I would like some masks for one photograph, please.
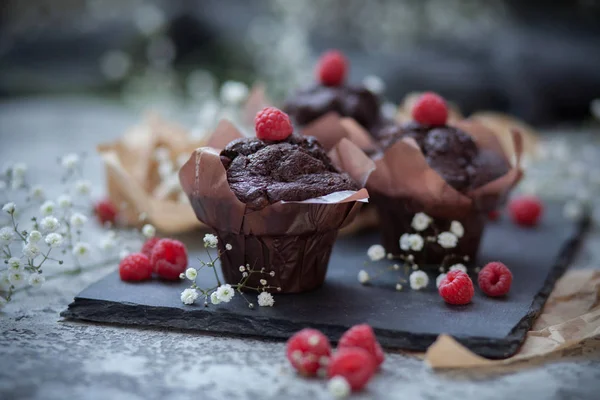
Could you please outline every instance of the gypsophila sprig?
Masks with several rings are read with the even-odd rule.
[[[62,194],[53,200],[47,200],[47,194],[44,186],[36,184],[32,185],[27,181],[27,166],[22,163],[11,164],[6,170],[8,173],[0,177],[0,184],[10,195],[12,201],[3,205],[3,211],[0,215],[0,256],[4,262],[0,263],[0,297],[4,302],[12,301],[14,294],[19,291],[41,286],[47,280],[57,276],[76,275],[89,269],[108,266],[117,260],[110,248],[114,250],[128,246],[139,248],[143,242],[139,232],[124,232],[111,236],[111,246],[106,246],[105,251],[99,253],[103,259],[93,258],[95,242],[91,244],[85,241],[86,227],[93,208],[90,200],[83,197],[91,192],[91,183],[82,176],[83,156],[73,153],[59,159],[58,163],[63,167],[63,175],[60,179]]]
[[[216,236],[212,234],[206,234],[203,239],[204,245],[207,248],[216,248],[217,246],[218,240]]]
[[[367,252],[368,257],[373,261],[378,261],[383,259],[386,257],[386,253],[384,247],[380,245],[373,245],[371,246],[370,246]]]
[[[391,272],[399,275],[395,287],[397,291],[401,291],[405,284],[409,284],[412,290],[421,290],[429,285],[429,277],[422,267],[426,267],[442,273],[436,281],[436,286],[448,270],[451,261],[470,261],[467,256],[461,257],[451,251],[458,246],[459,240],[464,236],[465,232],[463,225],[458,221],[445,222],[448,231],[440,231],[436,220],[424,213],[417,213],[412,218],[410,227],[413,231],[406,232],[401,235],[398,242],[401,254],[386,254],[385,259],[390,260],[399,260],[403,263],[396,262],[383,268],[378,268],[377,272],[372,274],[363,269],[358,272],[358,281],[363,285],[374,281],[382,274]],[[419,260],[427,260],[428,251],[434,251],[444,257],[440,265],[419,265]],[[386,253],[382,246],[379,250],[375,245],[369,248],[367,255],[370,261],[378,261],[384,258],[380,255]],[[451,265],[450,270],[457,269],[467,272],[466,266],[461,263]],[[377,252],[373,252],[372,248],[377,248]]]
[[[234,247],[226,243],[224,251],[218,250],[215,258],[209,249],[213,249],[217,247],[218,243],[218,238],[212,234],[206,234],[203,239],[204,244],[208,261],[199,260],[200,264],[198,268],[189,267],[185,272],[180,275],[180,279],[187,279],[190,283],[190,287],[185,289],[181,294],[181,301],[185,304],[193,304],[201,296],[204,300],[204,306],[230,303],[238,293],[247,303],[249,308],[254,308],[254,304],[247,299],[243,291],[255,291],[259,293],[257,300],[259,306],[266,307],[270,307],[274,305],[275,301],[274,297],[268,291],[280,289],[268,284],[268,277],[275,277],[275,271],[267,271],[263,268],[259,269],[255,268],[249,264],[239,266],[239,271],[241,274],[241,280],[236,284],[230,284],[224,283],[217,272],[216,263],[223,256],[224,252],[231,251]],[[214,277],[215,285],[211,287],[206,288],[198,286],[198,276],[202,272]],[[258,275],[257,283],[260,286],[254,287],[250,286],[249,282],[251,277],[255,277]],[[193,296],[190,291],[192,291],[197,295]]]

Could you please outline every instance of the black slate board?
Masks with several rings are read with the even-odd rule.
[[[367,247],[378,242],[378,233],[372,233],[339,239],[333,253],[325,286],[312,292],[299,295],[276,295],[276,306],[272,308],[255,307],[252,311],[239,295],[226,305],[204,307],[201,302],[188,307],[180,302],[179,294],[188,285],[184,282],[169,283],[155,280],[138,284],[123,283],[115,272],[84,290],[61,316],[68,318],[109,323],[177,328],[284,339],[308,325],[320,329],[335,342],[346,329],[355,324],[367,322],[373,327],[382,346],[423,352],[442,333],[450,334],[477,354],[491,358],[506,358],[516,353],[544,304],[556,281],[565,271],[588,224],[587,220],[575,224],[562,218],[560,205],[552,205],[547,208],[543,222],[534,229],[517,228],[506,218],[489,226],[484,237],[478,265],[498,259],[509,265],[515,277],[510,294],[504,299],[492,299],[484,296],[477,287],[473,302],[465,306],[449,306],[436,294],[434,274],[427,291],[413,291],[408,288],[400,292],[394,290],[394,277],[390,274],[372,286],[361,286],[357,280],[357,272],[364,267]],[[200,286],[214,285],[207,274],[199,278]],[[191,261],[203,251],[199,249],[191,254]]]

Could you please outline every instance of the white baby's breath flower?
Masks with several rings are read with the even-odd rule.
[[[410,242],[410,238],[411,234],[407,233],[403,233],[405,234],[402,234],[399,241],[400,245],[400,247],[403,251],[407,251],[410,250],[411,245]]]
[[[26,273],[23,271],[10,271],[8,275],[8,278],[11,284],[16,287],[21,287],[25,282],[27,278]]]
[[[443,232],[438,235],[437,241],[442,247],[447,249],[454,248],[456,247],[458,240],[457,236],[454,234],[450,232]]]
[[[362,284],[366,284],[369,280],[370,278],[368,272],[364,270],[360,270],[358,274],[358,281]]]
[[[188,288],[182,291],[180,298],[183,304],[190,305],[194,303],[198,297],[198,293],[196,289]]]
[[[446,278],[447,274],[446,273],[442,273],[438,275],[436,279],[436,287],[439,288],[442,281],[442,280]]]
[[[78,166],[80,159],[79,155],[74,153],[72,153],[62,157],[61,162],[62,166],[68,170],[72,170],[76,168]]]
[[[363,84],[366,89],[377,95],[382,95],[385,90],[385,84],[381,78],[377,76],[373,75],[368,75],[370,76],[366,76],[363,80]]]
[[[423,231],[428,228],[432,220],[429,216],[424,213],[420,212],[420,213],[415,214],[412,220],[411,227],[417,231]]]
[[[9,271],[5,271],[2,273],[0,273],[0,292],[4,291],[8,291],[12,285],[9,278]]]
[[[22,267],[20,259],[16,257],[10,257],[12,258],[8,259],[8,269],[12,271],[21,271],[22,269]]]
[[[229,284],[226,284],[219,286],[216,291],[219,300],[226,303],[230,301],[233,298],[235,293],[233,288]]]
[[[91,190],[91,182],[87,180],[78,180],[75,184],[75,190],[77,194],[84,196],[90,194]]]
[[[142,229],[142,234],[147,238],[151,238],[155,236],[156,232],[156,230],[154,226],[150,224],[145,224]]]
[[[397,283],[395,288],[396,288],[397,291],[402,291],[403,287],[403,285],[399,283]]]
[[[424,241],[421,235],[417,234],[410,234],[408,240],[410,245],[410,249],[414,251],[420,251],[422,250],[424,245]]]
[[[28,240],[29,243],[37,243],[42,239],[42,235],[39,231],[35,230],[34,230],[29,233]]]
[[[91,251],[91,249],[90,245],[84,242],[78,242],[73,246],[73,250],[72,252],[75,257],[81,260],[86,259],[89,255]]]
[[[242,103],[247,97],[249,91],[247,85],[241,82],[233,81],[227,81],[222,84],[220,91],[221,100],[224,104],[229,105],[237,105]]]
[[[266,292],[263,292],[258,295],[258,305],[262,307],[271,307],[274,305],[275,301],[273,297],[270,293]]]
[[[217,292],[216,291],[212,293],[211,292],[210,299],[212,304],[216,305],[220,303],[221,303],[221,301],[218,296]]]
[[[42,253],[37,245],[38,244],[33,243],[29,243],[25,244],[22,251],[23,256],[24,256],[28,259],[34,259]]]
[[[60,208],[65,209],[69,209],[72,205],[72,201],[71,196],[68,195],[68,194],[64,194],[60,196],[59,196],[57,200],[57,203]]]
[[[28,282],[30,286],[35,287],[39,287],[45,282],[45,278],[42,274],[38,273],[32,273],[29,277]]]
[[[62,246],[63,242],[63,236],[58,233],[51,233],[47,235],[45,239],[45,243],[52,248],[57,248]]]
[[[244,267],[243,265],[239,267],[239,271],[241,272],[245,272],[246,269],[245,266]]]
[[[377,261],[381,260],[385,258],[386,254],[384,247],[380,245],[373,245],[368,248],[367,254],[371,261]]]
[[[450,227],[450,232],[452,233],[459,238],[463,237],[464,233],[464,228],[462,224],[458,221],[452,221]]]
[[[52,201],[47,200],[40,207],[40,213],[43,215],[48,216],[52,215],[55,209],[55,203]]]
[[[259,281],[262,286],[266,286],[267,285],[267,281],[264,279],[260,279],[260,281]]]
[[[225,247],[228,251],[232,250],[232,245],[228,243],[228,245],[227,243]]]
[[[450,267],[449,270],[450,271],[458,270],[463,272],[466,273],[467,273],[467,269],[466,266],[461,263],[459,263]]]
[[[45,193],[43,188],[39,185],[37,185],[31,188],[30,194],[31,198],[35,201],[44,201],[45,197]]]
[[[429,278],[427,274],[423,271],[419,270],[411,273],[410,278],[409,276],[410,285],[413,290],[419,290],[423,288],[428,287],[427,286],[429,282]]]
[[[16,206],[14,202],[9,202],[5,204],[4,205],[2,209],[2,210],[8,214],[14,214],[14,213],[16,210]]]
[[[89,219],[84,215],[80,213],[76,212],[71,215],[70,220],[70,225],[76,228],[82,227],[87,221]]]
[[[11,243],[14,237],[14,232],[13,228],[8,227],[4,227],[0,229],[0,247],[5,246]]]
[[[218,238],[213,234],[205,234],[204,239],[203,237],[204,246],[207,248],[214,248],[216,247],[218,242]]]
[[[343,377],[339,375],[333,377],[328,381],[327,388],[330,394],[336,399],[342,399],[348,397],[351,393],[351,387],[347,380]]]
[[[191,281],[195,281],[195,280],[197,277],[197,270],[194,268],[188,268],[187,270],[186,268],[185,274],[186,278],[190,280]]]
[[[41,222],[40,221],[40,226],[44,232],[53,232],[57,230],[60,226],[60,221],[59,223],[58,219],[53,216],[48,216],[44,218],[43,218]]]

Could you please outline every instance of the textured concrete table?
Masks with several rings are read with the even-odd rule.
[[[107,267],[80,275],[48,281],[40,290],[17,294],[15,300],[0,311],[0,399],[143,399],[166,398],[232,399],[330,398],[323,382],[298,379],[286,365],[283,344],[247,339],[210,336],[186,332],[96,325],[61,321],[59,314],[80,290],[109,272],[113,267]],[[401,354],[389,354],[383,372],[373,380],[368,391],[355,398],[394,399],[517,399],[597,399],[600,387],[600,354],[533,367],[509,374],[457,373],[435,373],[419,360]],[[39,178],[54,173],[55,158],[70,151],[91,151],[94,144],[114,138],[137,120],[137,116],[117,106],[93,99],[38,99],[0,103],[0,161],[22,161],[29,164],[30,175]],[[600,258],[600,233],[595,227],[576,262],[576,267],[596,266]],[[99,185],[103,178],[99,160],[91,156],[86,175]]]

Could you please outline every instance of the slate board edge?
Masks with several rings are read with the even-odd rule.
[[[129,304],[75,297],[74,301],[61,314],[62,318],[102,323],[149,327],[150,326],[174,329],[229,334],[236,336],[254,336],[266,339],[286,339],[299,330],[307,326],[303,323],[295,323],[285,320],[285,328],[282,328],[282,320],[276,320],[272,324],[270,318],[255,317],[249,318],[225,311],[217,314],[204,312],[202,305],[197,305],[195,310],[187,310],[146,306],[149,312],[145,313],[143,321],[136,320],[136,304]],[[454,336],[455,339],[478,355],[492,359],[503,359],[512,356],[519,350],[536,318],[540,313],[556,282],[567,269],[592,221],[588,215],[578,225],[573,237],[564,244],[555,265],[550,271],[543,286],[534,298],[529,311],[517,324],[505,338],[496,339]],[[376,329],[376,334],[382,346],[389,349],[398,349],[412,351],[424,351],[437,339],[436,335]],[[343,334],[345,328],[324,324],[311,324],[312,327],[320,330],[334,342]],[[242,333],[236,327],[241,323],[246,323],[246,332]],[[151,321],[150,317],[167,314],[169,318],[161,317]]]

